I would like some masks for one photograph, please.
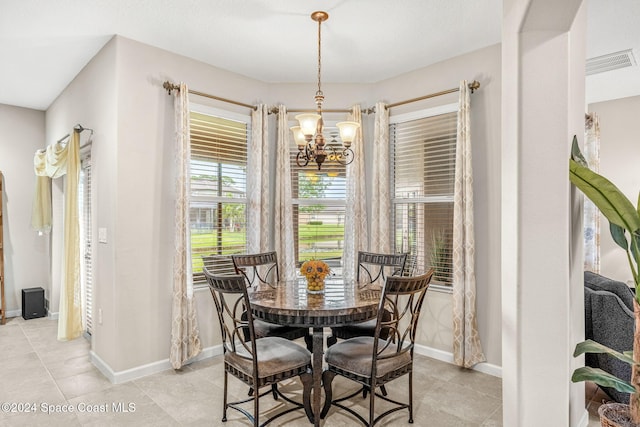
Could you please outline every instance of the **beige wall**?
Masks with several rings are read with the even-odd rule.
[[[600,173],[612,181],[630,200],[636,206],[640,189],[640,181],[638,177],[638,159],[640,159],[640,141],[635,125],[640,115],[640,96],[636,96],[609,101],[590,104],[588,111],[597,113],[600,119],[601,138],[600,155]],[[624,282],[633,281],[625,252],[613,242],[609,230],[609,222],[601,215],[601,274]]]
[[[45,298],[49,299],[50,264],[49,239],[47,235],[38,236],[31,228],[31,213],[35,182],[35,176],[33,168],[33,158],[36,150],[45,148],[45,114],[41,111],[4,105],[0,104],[0,170],[4,175],[2,204],[3,210],[3,222],[4,266],[6,309],[9,314],[21,315],[21,288],[43,287],[45,291]]]
[[[444,90],[457,87],[460,80],[478,80],[482,87],[471,96],[471,134],[474,178],[474,202],[478,323],[480,335],[487,362],[501,367],[501,311],[500,214],[501,172],[500,168],[501,138],[500,128],[501,88],[501,45],[495,45],[375,84],[372,95],[375,100],[393,103]],[[451,327],[451,296],[430,291],[423,310],[421,322],[423,330],[421,344],[448,352],[452,352]],[[391,114],[399,114],[419,108],[425,108],[457,102],[458,92],[391,109]]]
[[[92,60],[47,110],[47,141],[53,140],[77,123],[96,130],[92,149],[94,173],[94,236],[98,236],[98,228],[107,229],[107,242],[95,244],[94,329],[92,343],[93,352],[115,373],[167,359],[169,353],[171,318],[174,195],[172,142],[174,133],[173,100],[161,86],[164,80],[189,82],[191,88],[252,104],[258,102],[265,89],[263,84],[207,65],[120,37],[115,37]],[[211,346],[218,343],[211,298],[206,292],[198,292],[203,346]],[[197,102],[212,105],[216,103],[203,98]],[[59,287],[59,280],[54,276],[54,288]]]
[[[108,244],[97,244],[97,238],[93,248],[94,269],[94,323],[92,348],[107,360],[122,349],[116,346],[118,334],[113,323],[113,302],[105,300],[105,296],[110,294],[115,286],[113,273],[116,265],[116,255],[112,242],[112,231],[115,224],[115,213],[117,209],[117,194],[114,181],[116,177],[117,158],[116,77],[116,45],[112,40],[93,58],[49,107],[46,114],[46,139],[48,145],[71,131],[74,125],[78,124],[94,130],[92,149],[92,170],[93,236],[97,236],[97,226],[109,228]],[[52,293],[56,296],[55,300],[59,301],[61,275],[60,270],[62,247],[62,235],[60,230],[52,236],[52,256],[54,267],[52,274]],[[61,224],[63,199],[62,181],[57,179],[53,189],[54,207],[54,223]],[[105,312],[103,324],[98,324],[97,301]],[[89,137],[88,132],[82,132],[81,137],[81,144],[85,143]]]
[[[171,319],[173,212],[174,197],[172,140],[173,136],[173,99],[161,88],[164,80],[188,82],[190,88],[250,104],[265,102],[271,105],[283,103],[289,108],[312,108],[314,84],[265,84],[121,37],[115,37],[85,68],[47,111],[47,142],[57,138],[77,122],[96,130],[93,146],[94,178],[94,236],[99,228],[107,228],[107,243],[96,244],[93,352],[116,373],[165,360],[168,356]],[[476,181],[476,239],[479,322],[481,336],[489,364],[500,365],[499,197],[500,191],[499,169],[500,45],[489,48],[373,85],[323,85],[326,108],[347,108],[356,103],[366,107],[380,100],[391,102],[457,86],[460,79],[479,79],[484,86],[472,97],[472,132]],[[421,344],[451,352],[450,294],[433,293],[425,309]],[[203,346],[208,347],[220,342],[211,299],[207,291],[196,291]],[[247,114],[248,110],[193,95],[190,101]],[[457,95],[432,101],[436,104],[456,102]],[[102,310],[102,323],[98,322],[98,310]]]

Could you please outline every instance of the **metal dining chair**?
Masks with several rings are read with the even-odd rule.
[[[407,253],[399,254],[386,254],[358,251],[358,267],[356,276],[357,283],[363,281],[369,283],[374,283],[378,281],[384,281],[388,275],[403,275],[404,270],[407,257]],[[368,321],[337,327],[331,327],[332,335],[327,338],[327,346],[329,347],[335,344],[338,338],[343,339],[348,339],[361,336],[373,336],[375,331],[376,323],[376,318]],[[362,392],[364,399],[369,391],[366,387],[363,387]],[[391,313],[385,312],[383,316],[385,320],[389,320]],[[380,391],[386,396],[388,394],[383,384]],[[388,331],[384,330],[381,333],[382,338],[386,339]]]
[[[243,275],[249,287],[256,286],[260,283],[265,284],[276,284],[279,280],[279,272],[276,251],[252,254],[235,254],[231,256],[232,261],[234,265],[236,273]],[[276,336],[293,340],[300,338],[304,338],[308,349],[311,351],[312,340],[309,332],[309,328],[293,327],[284,325],[278,325],[260,320],[255,320],[254,323],[255,330],[258,337]]]
[[[248,293],[244,277],[240,275],[214,276],[205,269],[205,275],[215,304],[221,330],[224,358],[223,423],[227,421],[227,409],[234,409],[245,415],[255,426],[265,425],[277,418],[298,409],[305,409],[308,418],[312,418],[309,397],[311,384],[311,354],[307,349],[284,338],[278,337],[258,337],[255,328],[255,322],[250,310],[245,310],[249,305]],[[280,397],[293,406],[277,413],[260,425],[259,399],[272,392],[277,392]],[[284,395],[275,386],[278,382],[299,376],[303,387],[303,403],[296,402]],[[228,373],[246,384],[254,391],[249,398],[234,402],[228,402]],[[253,401],[253,413],[251,414],[239,405]],[[271,389],[260,394],[260,388],[271,385]],[[245,339],[245,331],[248,331],[249,339]]]
[[[384,254],[358,251],[358,267],[356,277],[358,282],[376,283],[379,280],[383,282],[388,275],[402,275],[407,257],[407,253],[399,254]],[[343,339],[347,339],[360,336],[373,336],[376,324],[375,319],[369,321],[338,327],[331,328],[332,335],[327,338],[327,347],[336,343],[338,338]]]
[[[245,278],[250,287],[260,283],[276,284],[279,279],[279,272],[277,258],[277,254],[274,250],[270,252],[250,254],[238,254],[230,255],[237,274],[242,274]]]
[[[434,271],[430,269],[427,273],[415,277],[390,276],[386,278],[379,306],[374,335],[353,338],[342,341],[328,348],[325,354],[326,369],[323,373],[323,384],[325,392],[325,404],[321,413],[321,418],[326,417],[332,405],[340,408],[352,414],[366,426],[372,426],[386,416],[399,410],[408,409],[409,415],[408,423],[413,423],[413,365],[415,340],[421,308]],[[369,413],[368,420],[352,408],[341,403],[359,394],[360,389],[344,397],[333,400],[332,383],[337,374],[360,384],[367,389],[375,391],[369,394]],[[376,388],[405,375],[409,375],[408,384],[408,402],[400,402],[375,392]],[[395,406],[375,417],[375,398],[381,398]],[[385,319],[383,314],[385,309],[394,314],[389,320]],[[388,332],[388,338],[382,338],[382,332],[385,328]]]

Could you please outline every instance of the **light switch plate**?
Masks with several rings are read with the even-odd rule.
[[[107,229],[105,228],[98,228],[98,242],[101,243],[107,243]]]

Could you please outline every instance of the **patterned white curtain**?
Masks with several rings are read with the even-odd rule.
[[[371,201],[371,224],[370,247],[377,252],[384,253],[390,253],[391,249],[390,226],[391,205],[389,161],[389,112],[385,103],[379,102],[375,106],[375,119],[373,153]]]
[[[359,105],[354,105],[348,120],[359,123],[360,127],[357,132],[351,147],[355,155],[352,163],[346,166],[346,195],[345,218],[345,233],[343,253],[343,275],[346,280],[355,280],[355,268],[358,250],[368,250],[368,242],[366,202],[366,188],[363,133],[361,109]]]
[[[453,350],[454,364],[467,368],[485,360],[477,328],[476,307],[475,258],[473,203],[473,180],[470,132],[470,98],[467,82],[463,80],[460,84],[457,133],[454,194],[453,257]]]
[[[60,289],[60,295],[58,329],[58,340],[69,340],[79,337],[82,333],[81,293],[80,278],[80,249],[78,199],[78,187],[80,167],[79,149],[80,133],[74,129],[67,144],[59,142],[50,145],[43,151],[36,152],[34,159],[34,169],[37,176],[36,190],[32,214],[32,227],[39,231],[49,232],[51,225],[51,206],[50,179],[66,175],[64,198],[64,221],[63,242],[64,240],[62,279]]]
[[[180,369],[188,360],[201,353],[201,345],[193,290],[191,256],[191,241],[189,221],[190,177],[190,137],[188,89],[185,84],[181,83],[174,102],[175,114],[176,138],[174,156],[176,164],[176,196],[174,230],[173,294],[170,361],[174,369]]]
[[[293,210],[291,196],[290,144],[290,131],[288,125],[286,106],[280,104],[278,108],[276,163],[277,177],[275,191],[274,224],[274,234],[275,249],[278,255],[279,267],[280,274],[283,279],[290,280],[295,278],[296,272],[293,227]]]
[[[252,135],[248,152],[247,195],[247,253],[254,253],[269,251],[269,184],[269,158],[268,135],[268,110],[266,105],[260,104],[252,113]]]
[[[584,198],[584,252],[585,260],[584,269],[596,273],[600,273],[600,215],[598,210],[591,200]],[[600,132],[599,117],[594,113],[586,115],[585,122],[585,140],[584,155],[590,169],[596,172],[600,171],[599,170]]]

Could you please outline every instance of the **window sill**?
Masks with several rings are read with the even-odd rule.
[[[435,284],[433,283],[429,285],[428,291],[451,294],[453,293],[453,289],[451,285],[445,285]]]
[[[206,290],[208,290],[208,285],[206,284],[194,284],[193,288],[195,293],[196,292]]]

